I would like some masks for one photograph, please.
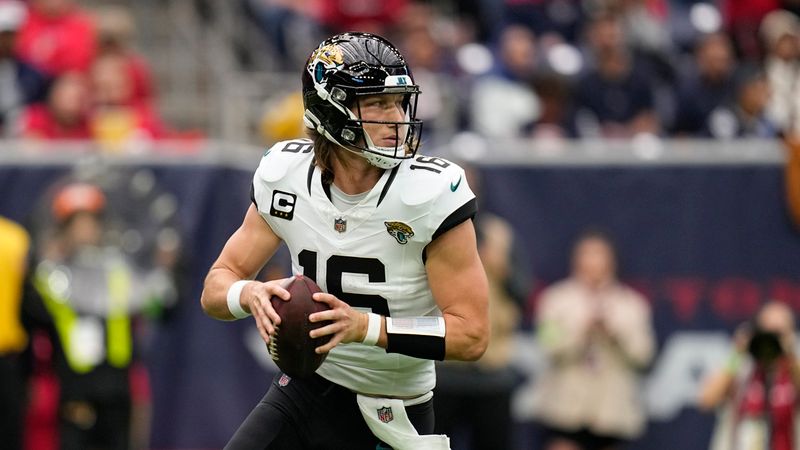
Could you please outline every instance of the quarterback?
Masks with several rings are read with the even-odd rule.
[[[329,37],[311,54],[302,74],[305,122],[309,138],[277,143],[265,153],[253,177],[251,204],[239,229],[232,235],[206,277],[201,304],[208,315],[224,321],[251,316],[267,344],[281,320],[270,305],[270,297],[290,298],[280,281],[250,281],[284,241],[292,254],[293,272],[314,279],[324,291],[313,296],[332,309],[310,315],[310,322],[331,321],[328,325],[310,332],[312,337],[331,335],[330,341],[315,351],[329,354],[314,376],[297,380],[278,373],[266,395],[227,444],[229,449],[374,449],[378,448],[449,449],[448,438],[433,433],[432,389],[435,385],[434,360],[452,359],[470,361],[481,357],[488,343],[487,281],[478,255],[472,219],[477,205],[461,168],[446,159],[417,155],[422,124],[415,115],[419,89],[402,55],[390,42],[376,35],[352,32]]]

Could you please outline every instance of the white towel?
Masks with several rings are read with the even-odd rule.
[[[449,439],[446,435],[419,435],[407,416],[404,401],[400,399],[377,398],[365,396],[359,394],[356,399],[362,414],[372,433],[395,450],[450,450]]]

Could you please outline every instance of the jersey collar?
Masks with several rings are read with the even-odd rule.
[[[374,187],[368,193],[362,201],[346,211],[339,211],[330,200],[330,188],[322,183],[322,171],[312,164],[309,169],[308,186],[309,192],[316,211],[325,220],[330,222],[333,230],[334,219],[343,218],[348,221],[347,230],[354,230],[371,216],[384,198],[395,177],[400,165],[390,170],[385,170]]]

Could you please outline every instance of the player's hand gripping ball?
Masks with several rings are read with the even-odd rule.
[[[310,338],[309,331],[328,325],[329,321],[312,323],[308,319],[311,314],[330,309],[327,304],[319,302],[313,300],[312,295],[321,291],[318,285],[309,278],[299,275],[291,278],[287,285],[283,286],[291,295],[290,300],[285,301],[275,295],[271,299],[272,306],[281,319],[280,325],[276,327],[276,334],[271,336],[268,348],[272,359],[283,372],[293,377],[303,378],[312,375],[325,359],[328,354],[316,354],[315,349],[319,346],[324,345],[330,340],[332,335],[328,335],[316,338]]]

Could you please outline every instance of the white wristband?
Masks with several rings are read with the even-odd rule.
[[[365,345],[371,346],[375,346],[379,340],[381,327],[381,316],[377,314],[373,313],[367,313],[368,317],[368,328],[365,336],[362,342]]]
[[[230,314],[236,319],[241,319],[250,315],[241,306],[240,301],[241,293],[245,285],[249,283],[252,280],[240,280],[233,283],[228,290],[227,295],[227,304]]]

